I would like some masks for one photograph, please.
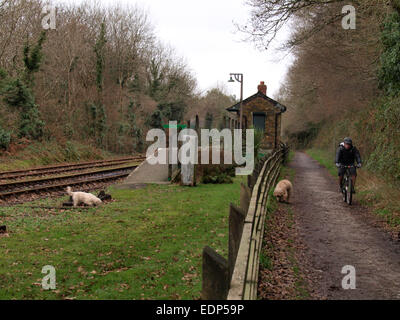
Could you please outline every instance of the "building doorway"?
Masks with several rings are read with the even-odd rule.
[[[258,113],[253,113],[253,123],[254,129],[261,130],[264,132],[266,131],[265,125],[266,119],[266,114],[261,112],[256,112]]]

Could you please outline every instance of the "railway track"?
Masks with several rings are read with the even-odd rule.
[[[97,161],[87,162],[68,164],[57,165],[42,167],[19,170],[10,171],[6,171],[0,172],[0,182],[7,180],[13,180],[33,176],[41,176],[54,174],[72,171],[78,171],[98,167],[108,167],[117,165],[129,162],[136,161],[141,162],[145,160],[145,157],[141,156],[131,157],[123,158],[108,160],[101,160]]]
[[[54,176],[3,182],[0,183],[0,203],[12,203],[16,202],[20,203],[25,201],[20,201],[23,197],[31,199],[44,195],[65,193],[65,188],[68,186],[84,191],[92,190],[99,187],[99,185],[121,179],[129,175],[144,159],[144,157],[126,158],[127,164],[125,160],[117,159],[119,160],[100,161],[88,163],[73,164],[74,169],[69,165],[55,166],[51,167],[52,173],[57,173],[75,170],[80,171],[84,169],[88,169],[90,164],[93,170],[88,170],[84,172],[77,172]],[[38,170],[37,168],[30,170],[18,170],[19,177],[28,177],[32,175],[32,171]],[[38,169],[46,171],[44,167]],[[49,170],[50,166],[45,168]],[[24,176],[22,171],[27,175]],[[65,171],[58,171],[60,169]]]

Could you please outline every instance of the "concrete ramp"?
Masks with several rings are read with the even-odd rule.
[[[124,181],[124,182],[119,185],[118,184],[118,188],[122,188],[126,187],[128,188],[136,185],[151,184],[169,184],[168,177],[168,164],[159,164],[151,165],[148,161],[149,159],[154,158],[154,156],[150,156],[133,171]]]

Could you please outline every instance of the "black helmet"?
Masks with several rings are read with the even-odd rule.
[[[344,138],[343,142],[344,140],[344,143],[351,145],[353,145],[352,139],[348,137]]]

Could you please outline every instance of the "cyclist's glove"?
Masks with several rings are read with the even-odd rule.
[[[362,164],[360,162],[358,165],[357,163],[357,168],[361,168],[362,166]]]
[[[336,163],[336,167],[339,168],[341,167],[341,164],[340,163]]]

